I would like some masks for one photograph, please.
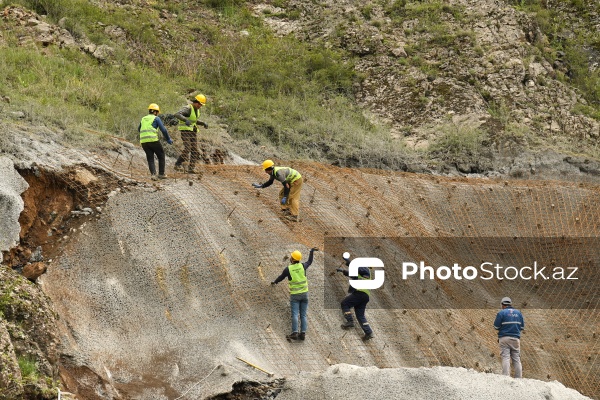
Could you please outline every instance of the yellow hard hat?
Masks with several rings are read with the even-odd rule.
[[[296,250],[291,253],[291,259],[296,261],[300,261],[302,258],[302,256],[300,252]]]
[[[201,103],[203,105],[207,104],[206,103],[206,99],[205,95],[201,94],[196,95],[194,99],[196,100],[194,101]]]
[[[264,171],[265,170],[269,168],[274,166],[274,162],[271,160],[266,160],[262,163],[262,167]]]
[[[153,103],[148,106],[148,110],[154,110],[160,112],[159,106],[155,103]]]

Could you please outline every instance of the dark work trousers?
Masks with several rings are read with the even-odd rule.
[[[188,154],[190,155],[189,162],[189,168],[193,168],[200,157],[197,145],[197,131],[180,131],[182,141],[184,146],[184,150],[176,161],[176,165],[179,166],[188,159]]]
[[[142,143],[142,147],[146,154],[149,169],[151,174],[154,175],[156,174],[155,162],[154,158],[155,154],[158,159],[159,165],[159,174],[164,176],[165,170],[165,154],[162,146],[159,141],[152,142]]]
[[[353,322],[353,320],[351,312],[351,308],[354,308],[356,318],[360,324],[365,334],[369,334],[373,332],[369,325],[365,316],[365,312],[366,306],[369,301],[369,295],[363,292],[357,290],[344,298],[341,303],[341,307],[345,317],[348,322]]]

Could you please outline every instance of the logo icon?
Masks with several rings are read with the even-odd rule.
[[[371,258],[367,257],[363,258],[358,257],[352,260],[349,265],[348,275],[351,277],[359,277],[359,268],[361,267],[370,268],[368,267],[377,268],[384,268],[384,264],[382,260],[378,258]],[[349,284],[357,290],[366,289],[368,290],[380,288],[384,282],[384,270],[374,270],[374,279],[366,279],[350,280]]]

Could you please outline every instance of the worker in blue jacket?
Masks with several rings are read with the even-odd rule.
[[[148,165],[151,175],[151,180],[166,179],[165,168],[166,163],[164,150],[159,140],[159,136],[158,131],[160,130],[168,144],[172,144],[173,142],[159,115],[160,111],[158,104],[153,103],[148,106],[148,114],[142,118],[138,128],[139,136],[141,145],[146,155]],[[155,158],[155,154],[158,159],[159,168],[158,172],[158,176],[156,175]]]
[[[366,318],[365,314],[366,306],[370,299],[370,291],[367,289],[357,289],[350,285],[348,291],[349,294],[342,300],[341,307],[346,321],[340,326],[344,329],[349,329],[354,327],[354,323],[351,310],[353,307],[357,319],[361,326],[364,332],[363,341],[369,340],[373,338],[373,332]],[[351,279],[371,279],[370,269],[366,267],[359,267],[358,271],[359,277],[351,277]],[[350,254],[346,252],[342,255],[348,268],[350,264]],[[341,272],[346,276],[350,276],[347,269],[337,268],[336,271]]]
[[[500,352],[502,364],[502,371],[503,375],[510,376],[510,362],[512,361],[516,378],[522,378],[522,366],[520,358],[520,334],[524,331],[525,327],[523,316],[519,310],[513,308],[512,301],[509,297],[504,297],[501,301],[502,310],[498,312],[494,322],[494,327],[498,332],[498,341],[500,348]]]

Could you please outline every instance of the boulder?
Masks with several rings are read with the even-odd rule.
[[[37,278],[46,272],[47,268],[46,264],[42,262],[34,262],[36,263],[27,264],[23,269],[22,274],[28,279],[35,282]]]
[[[3,215],[0,219],[0,251],[6,251],[12,248],[18,243],[20,230],[19,217],[24,208],[24,203],[21,194],[28,188],[28,184],[18,173],[14,168],[13,162],[8,157],[0,157],[0,215]],[[0,252],[0,262],[3,260],[2,255]]]

